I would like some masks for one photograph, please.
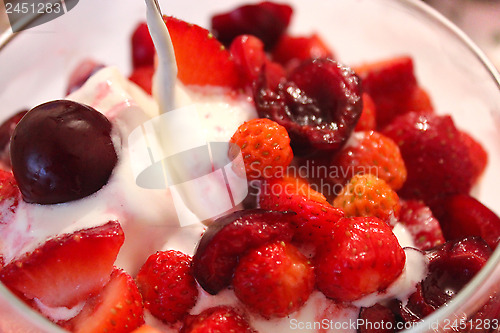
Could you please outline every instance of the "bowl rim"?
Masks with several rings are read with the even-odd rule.
[[[500,280],[500,246],[498,246],[491,256],[486,264],[463,289],[448,302],[426,317],[422,320],[403,332],[414,333],[420,333],[429,332],[431,325],[438,323],[441,325],[444,319],[448,318],[460,311],[460,307],[469,300],[478,292],[478,289],[488,283],[494,288],[496,280],[496,291],[500,291],[498,284]],[[396,3],[400,6],[415,10],[421,15],[428,17],[438,24],[470,51],[484,68],[499,90],[500,90],[500,74],[498,70],[488,58],[484,52],[475,44],[470,37],[442,14],[432,7],[420,0],[382,0]],[[9,304],[13,305],[14,310],[19,310],[22,316],[27,317],[38,325],[39,328],[62,333],[67,332],[30,307],[22,301],[0,282],[0,293]],[[8,28],[0,33],[0,51],[18,35],[23,31],[13,32],[9,24]],[[44,14],[37,14],[30,17],[26,17],[19,25],[20,30],[43,15]],[[476,303],[476,308],[470,312],[475,312],[481,306]],[[484,295],[483,300],[484,302],[489,295]],[[492,276],[495,272],[498,276],[496,278]]]

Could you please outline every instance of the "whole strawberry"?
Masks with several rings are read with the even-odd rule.
[[[245,317],[232,308],[227,306],[216,306],[218,307],[209,308],[197,315],[191,315],[187,316],[179,333],[199,333],[220,332],[243,333],[255,333],[248,323]]]
[[[343,218],[335,225],[333,238],[329,245],[316,255],[315,262],[316,281],[318,289],[328,297],[338,301],[353,301],[371,293],[385,289],[402,273],[405,263],[405,253],[399,244],[397,239],[388,225],[380,219],[373,217],[357,217],[353,218]]]
[[[153,316],[167,323],[174,323],[182,319],[195,304],[198,296],[198,291],[196,283],[191,271],[191,257],[178,251],[170,250],[168,251],[160,251],[150,256],[140,270],[136,278],[137,284],[142,295],[144,302],[145,308],[149,310]]]
[[[294,235],[293,239],[295,243],[311,245],[315,248],[322,247],[324,243],[328,243],[331,239],[332,226],[344,215],[343,211],[334,207],[328,203],[324,195],[314,189],[303,179],[299,177],[286,176],[282,178],[275,178],[264,181],[261,187],[259,195],[259,204],[261,208],[280,211],[291,211],[297,214],[291,217],[291,222],[294,228]]]
[[[391,225],[394,224],[394,219],[399,218],[400,207],[399,198],[395,191],[383,180],[371,174],[363,174],[359,175],[355,175],[344,187],[341,192],[333,201],[333,206],[344,211],[346,217],[358,217],[363,216],[368,217],[373,216],[381,219]]]
[[[233,282],[234,291],[239,300],[252,310],[266,318],[284,317],[297,310],[306,302],[314,287],[314,274],[313,269],[307,258],[292,245],[284,242],[274,242],[253,250],[241,258],[234,275]]]
[[[407,176],[407,171],[398,146],[393,140],[378,132],[374,131],[362,131],[354,133],[351,137],[350,143],[343,148],[340,152],[335,155],[331,162],[331,166],[336,168],[338,172],[333,173],[331,180],[335,183],[345,184],[351,178],[356,174],[372,174],[385,181],[389,186],[395,190],[399,190],[403,185]]]
[[[460,131],[456,128],[450,116],[442,116],[431,114],[422,114],[412,112],[396,118],[382,133],[391,138],[398,144],[406,166],[408,175],[405,184],[398,192],[403,198],[420,199],[429,205],[437,198],[452,194],[464,194],[469,193],[476,177],[474,164],[468,149],[462,138]]]
[[[256,179],[269,178],[278,174],[283,175],[287,167],[293,159],[293,153],[290,144],[290,139],[286,130],[284,127],[269,119],[253,119],[241,125],[229,141],[239,147],[231,146],[228,154],[233,158],[238,154],[240,149],[243,158],[246,174],[248,179]]]

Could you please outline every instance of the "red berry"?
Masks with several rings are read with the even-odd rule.
[[[472,137],[472,136],[465,132],[461,131],[461,138],[469,153],[470,159],[473,165],[473,176],[474,174],[473,184],[476,184],[478,180],[485,170],[488,163],[488,154],[482,145]]]
[[[140,270],[136,278],[137,284],[144,301],[145,308],[149,310],[152,315],[164,322],[172,324],[184,318],[195,304],[198,296],[198,291],[196,283],[191,271],[192,260],[190,256],[184,254],[178,251],[169,250],[171,251],[160,251],[150,256]]]
[[[344,184],[356,174],[371,174],[383,180],[393,189],[397,191],[402,187],[407,177],[407,171],[398,145],[390,138],[378,132],[372,131],[362,131],[354,133],[351,137],[351,142],[336,154],[331,161],[331,166],[333,166],[338,170],[331,179],[335,183]]]
[[[140,67],[133,70],[132,74],[130,75],[129,80],[133,82],[143,89],[145,92],[151,95],[152,93],[152,89],[153,81],[152,83],[153,76],[155,72],[155,68],[152,66],[143,66],[145,67]]]
[[[80,313],[68,322],[61,325],[72,332],[79,333],[106,332],[127,333],[144,324],[144,311],[141,296],[132,277],[122,270],[116,268],[111,275],[110,280],[99,293],[88,300]]]
[[[164,17],[173,44],[178,71],[178,77],[185,85],[210,85],[227,87],[237,89],[240,85],[239,72],[228,50],[207,30],[197,25],[191,24],[173,17]]]
[[[334,227],[333,238],[329,246],[315,256],[315,269],[318,289],[328,297],[340,301],[352,301],[374,292],[384,290],[402,273],[405,263],[405,253],[399,244],[397,239],[388,225],[380,219],[373,217],[342,218]]]
[[[140,22],[137,26],[132,35],[131,40],[132,56],[132,60],[133,68],[136,69],[144,66],[149,67],[154,65],[154,58],[156,53],[153,41],[148,28],[147,24],[144,22]]]
[[[435,307],[427,303],[424,297],[422,289],[422,284],[420,283],[416,285],[417,290],[409,296],[407,304],[399,303],[399,312],[402,318],[407,322],[417,322],[421,320],[435,311]]]
[[[403,200],[401,203],[401,207],[399,220],[406,228],[412,236],[417,248],[423,250],[428,250],[444,243],[445,241],[441,228],[440,223],[434,216],[430,208],[420,201],[416,200]]]
[[[24,116],[16,127],[12,136],[10,148],[13,172],[25,201],[32,203],[47,204],[61,203],[83,198],[99,190],[107,183],[117,161],[117,155],[111,135],[112,126],[108,119],[101,113],[89,106],[67,100],[58,100],[42,104],[32,109]]]
[[[186,318],[182,327],[179,333],[199,333],[220,332],[243,333],[255,333],[248,323],[246,318],[231,307],[225,306],[216,306],[218,307],[209,308],[197,315],[191,315]]]
[[[474,167],[465,144],[460,133],[455,126],[450,116],[441,116],[430,114],[421,114],[412,112],[399,117],[386,127],[382,133],[395,141],[398,145],[407,169],[407,180],[398,193],[404,198],[421,199],[429,205],[437,198],[452,194],[469,193],[476,175],[474,175]]]
[[[361,115],[359,120],[355,127],[355,131],[371,131],[376,129],[376,107],[374,102],[368,93],[363,93],[362,96],[363,103],[363,107]]]
[[[295,230],[294,241],[300,244],[309,244],[318,248],[331,241],[333,227],[344,214],[342,210],[335,208],[327,202],[326,198],[320,193],[311,188],[305,180],[294,177],[289,176],[282,178],[278,178],[266,180],[262,185],[259,197],[259,204],[261,208],[280,211],[292,211],[297,214],[290,218]]]
[[[395,220],[399,218],[400,207],[399,198],[395,191],[384,181],[371,174],[363,174],[361,175],[355,175],[344,187],[341,192],[333,201],[333,206],[344,211],[346,217],[359,217],[363,216],[368,217],[372,216],[377,217],[384,221],[389,225],[393,225]]]
[[[234,159],[241,150],[247,178],[250,180],[255,179],[270,178],[278,174],[282,175],[293,159],[293,153],[290,144],[290,139],[285,128],[272,120],[266,119],[254,119],[240,125],[235,133],[229,141],[237,146],[231,146],[229,152],[230,157]]]
[[[281,242],[274,242],[252,250],[241,258],[234,274],[233,285],[235,293],[239,300],[253,311],[267,318],[284,317],[297,310],[306,302],[314,287],[314,273],[311,265],[303,254],[292,245]]]
[[[414,67],[412,58],[406,56],[396,57],[397,58],[388,59],[373,63],[365,64],[357,68],[356,71],[361,77],[365,91],[372,97],[377,109],[377,119],[376,121],[378,128],[382,128],[392,121],[396,116],[413,110],[407,108],[408,101],[412,98],[414,92],[417,87],[417,81],[414,72]]]
[[[272,59],[281,64],[288,69],[294,68],[297,66],[303,61],[311,59],[324,58],[334,58],[333,53],[317,33],[314,33],[309,36],[296,36],[286,35],[282,36],[278,43],[272,51]]]
[[[440,223],[445,239],[450,240],[454,240],[469,236],[479,236],[485,240],[491,248],[495,249],[500,241],[500,218],[491,210],[476,199],[466,194],[461,194],[450,196],[436,202],[432,207]]]
[[[260,75],[264,75],[270,87],[276,87],[285,75],[285,71],[282,66],[269,60],[264,50],[264,45],[262,41],[256,37],[251,35],[241,35],[234,39],[230,46],[230,52],[242,76],[242,83],[251,88]]]
[[[219,40],[225,45],[230,45],[234,38],[240,35],[253,35],[260,39],[264,42],[266,50],[273,48],[276,43],[286,30],[290,22],[293,10],[289,5],[270,2],[266,1],[258,4],[253,4],[241,6],[231,11],[214,15],[211,20],[212,30]]]
[[[396,323],[396,319],[394,313],[387,307],[378,303],[368,308],[361,308],[359,316],[359,320],[361,324],[358,328],[358,333],[391,333],[395,332]]]
[[[216,294],[224,288],[230,285],[233,274],[240,257],[249,250],[276,240],[290,241],[292,237],[292,228],[289,221],[291,213],[274,212],[257,209],[234,212],[216,220],[209,226],[199,242],[193,260],[193,271],[196,279],[203,289],[212,294]]]
[[[0,224],[7,223],[9,222],[16,210],[19,202],[21,199],[21,193],[18,187],[15,179],[12,173],[8,171],[0,170]]]
[[[428,272],[427,276],[422,282],[422,292],[426,303],[436,308],[440,307],[447,302],[459,292],[484,266],[491,255],[492,251],[482,239],[475,237],[470,237],[455,241],[450,241],[438,247],[431,250],[426,254],[429,259]]]
[[[321,152],[338,150],[346,141],[354,129],[362,110],[361,87],[358,77],[349,69],[329,59],[317,59],[304,62],[289,75],[286,81],[280,83],[276,90],[271,89],[263,82],[258,82],[254,90],[254,97],[258,113],[261,117],[270,118],[286,128],[290,136],[294,154],[300,156],[317,154]]]
[[[51,307],[66,307],[70,308],[77,304],[98,293],[109,280],[117,254],[124,240],[124,234],[118,222],[110,222],[104,225],[60,236],[49,240],[37,249],[6,265],[0,273],[0,279],[6,286],[23,294],[28,299],[36,298],[45,305]]]

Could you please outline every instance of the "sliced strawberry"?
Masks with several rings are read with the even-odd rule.
[[[110,332],[119,333],[125,333],[130,332],[144,324],[144,311],[141,296],[135,283],[132,277],[122,270],[116,268],[111,275],[110,280],[99,293],[88,300],[80,313],[68,322],[62,325],[73,332],[78,333]]]
[[[150,256],[140,270],[136,278],[139,289],[144,300],[144,305],[151,313],[155,317],[167,323],[174,323],[182,319],[187,315],[189,310],[196,304],[198,293],[196,282],[192,274],[191,267],[192,260],[191,257],[178,251],[171,250],[169,251],[160,251]]]
[[[382,128],[390,122],[398,115],[403,114],[411,110],[406,109],[408,101],[412,96],[417,86],[417,81],[414,72],[414,67],[412,58],[407,56],[403,56],[395,58],[389,59],[373,63],[366,64],[356,68],[356,71],[361,77],[365,91],[372,97],[375,103],[377,111],[377,127]]]
[[[307,182],[300,178],[287,176],[285,177],[266,180],[262,186],[259,201],[260,207],[266,209],[282,211],[292,211],[297,214],[290,219],[295,229],[294,241],[300,244],[312,244],[317,248],[330,241],[333,226],[344,216],[344,212],[340,209],[335,208],[327,202],[326,198],[320,193],[311,188]]]
[[[374,102],[368,93],[363,93],[362,96],[363,103],[363,107],[362,112],[357,124],[356,123],[355,131],[370,131],[376,129],[376,107]]]
[[[151,95],[152,93],[152,86],[153,82],[152,81],[155,70],[153,66],[144,66],[146,67],[141,67],[134,69],[134,70],[131,75],[130,74],[129,80],[135,83],[139,86],[146,92]]]
[[[154,65],[154,59],[156,51],[147,25],[145,22],[140,22],[137,26],[133,33],[131,38],[131,42],[132,64],[134,69],[145,66],[148,67]]]
[[[11,171],[5,171],[0,169],[0,224],[7,223],[13,216],[17,208],[18,204],[21,199],[21,193],[19,189],[16,181]]]
[[[272,49],[276,43],[286,30],[290,22],[293,11],[289,5],[266,1],[256,4],[244,5],[228,12],[218,14],[213,16],[211,22],[212,29],[219,40],[225,45],[230,45],[234,38],[240,35],[248,34],[256,36],[264,42],[266,51]]]
[[[410,97],[407,101],[403,109],[410,112],[433,113],[434,109],[431,98],[425,89],[420,86],[414,89]]]
[[[429,205],[437,198],[452,194],[469,193],[474,181],[477,177],[474,173],[474,166],[466,146],[462,140],[460,132],[455,126],[451,117],[411,112],[397,118],[383,130],[383,134],[391,138],[398,144],[407,169],[407,180],[398,193],[404,198],[421,199]]]
[[[445,241],[439,221],[434,216],[430,208],[420,201],[416,200],[402,200],[399,220],[406,228],[412,236],[417,248],[423,250],[427,250],[444,243]]]
[[[466,132],[460,131],[461,138],[467,148],[471,160],[473,164],[473,170],[474,178],[473,183],[475,184],[483,173],[488,163],[488,154],[485,150],[483,146],[470,135]]]
[[[197,315],[192,315],[187,317],[179,333],[197,333],[220,332],[243,333],[255,333],[248,323],[247,319],[233,308],[226,306],[216,306],[218,307],[209,308]]]
[[[233,285],[236,296],[239,300],[254,312],[259,314],[266,318],[284,317],[301,308],[308,299],[314,287],[315,279],[312,266],[306,257],[293,245],[278,241],[252,250],[242,257],[234,273]]]
[[[294,68],[304,60],[320,58],[334,58],[333,52],[330,49],[317,33],[314,33],[309,36],[296,36],[286,35],[282,36],[278,43],[272,51],[272,59],[282,65],[289,70]]]
[[[185,85],[210,85],[234,88],[238,88],[240,84],[239,72],[228,50],[207,30],[197,25],[191,24],[173,17],[164,16],[164,20],[167,26],[173,44],[178,70],[178,77]]]
[[[212,294],[216,294],[225,287],[229,286],[236,266],[240,257],[249,250],[276,240],[290,241],[292,237],[292,229],[290,223],[291,213],[275,212],[256,209],[235,212],[216,220],[209,226],[199,242],[193,260],[193,271],[195,277],[204,290]]]
[[[134,333],[161,333],[163,332],[149,325],[145,324],[131,332]]]
[[[37,298],[45,305],[51,307],[71,307],[97,293],[109,280],[117,254],[124,240],[124,235],[119,222],[109,222],[104,225],[60,236],[49,240],[31,253],[27,254],[5,266],[0,273],[0,279],[6,286],[23,294],[29,299]]]
[[[450,240],[454,240],[469,236],[479,236],[485,240],[491,248],[495,249],[500,241],[500,218],[491,210],[476,199],[466,194],[461,194],[448,197],[438,201],[432,208],[439,220],[445,239]]]
[[[340,301],[353,301],[373,292],[382,290],[389,286],[403,271],[406,256],[391,229],[384,221],[374,217],[358,217],[354,218],[343,218],[335,226],[332,242],[315,256],[315,267],[317,287],[328,297]]]
[[[258,79],[260,75],[264,75],[267,82],[270,87],[275,87],[279,84],[280,80],[284,78],[286,74],[284,69],[280,64],[272,62],[267,56],[264,50],[264,43],[258,38],[251,35],[241,35],[234,39],[230,46],[230,52],[233,57],[242,76],[242,80],[243,84],[249,87],[253,86],[254,82]]]

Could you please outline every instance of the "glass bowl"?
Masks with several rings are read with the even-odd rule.
[[[291,32],[299,34],[307,34],[317,31],[334,50],[339,60],[347,64],[355,64],[405,54],[413,56],[419,82],[431,94],[437,113],[451,113],[458,127],[466,130],[481,142],[489,153],[489,164],[480,185],[474,191],[475,196],[498,214],[500,210],[500,176],[500,76],[483,54],[464,34],[443,17],[420,1],[404,0],[338,0],[334,1],[314,0],[289,0],[294,9]],[[117,66],[123,73],[130,73],[129,39],[137,23],[145,20],[146,7],[143,1],[122,0],[118,1],[84,0],[59,18],[39,26],[14,34],[9,29],[0,36],[0,94],[2,119],[24,108],[29,108],[46,101],[63,97],[70,71],[82,60],[90,57],[106,64]],[[482,270],[455,298],[408,332],[428,332],[444,330],[447,320],[461,319],[477,310],[493,292],[500,291],[500,246]],[[63,332],[25,305],[0,284],[0,332]],[[236,6],[233,0],[203,1],[192,0],[176,1],[159,1],[163,12],[203,26],[208,27],[210,14],[229,10]]]

